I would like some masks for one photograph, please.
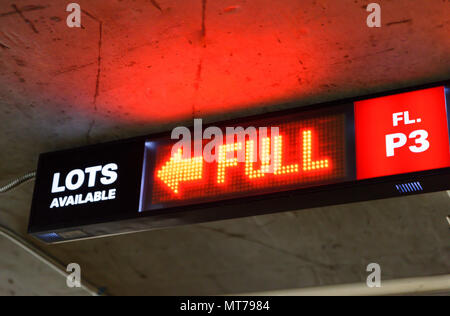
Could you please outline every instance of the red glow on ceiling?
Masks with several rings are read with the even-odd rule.
[[[149,0],[121,1],[77,1],[83,10],[81,29],[70,29],[65,22],[67,15],[62,6],[51,0],[49,4],[35,10],[25,3],[17,4],[26,19],[35,25],[37,33],[4,1],[1,11],[2,43],[0,69],[0,94],[4,104],[33,105],[40,121],[51,121],[50,128],[57,129],[66,124],[73,135],[73,125],[84,133],[95,120],[93,132],[97,129],[103,134],[111,134],[116,129],[148,132],[179,121],[231,112],[236,115],[255,113],[257,108],[298,101],[305,104],[359,94],[363,91],[415,82],[446,76],[448,51],[448,4],[442,1],[428,2],[426,15],[419,1],[408,1],[409,12],[416,12],[413,23],[404,23],[375,30],[364,27],[367,15],[360,4],[341,1],[241,1],[207,1],[204,7],[201,1],[164,0],[155,7]],[[405,17],[405,2],[399,1],[388,4],[391,19],[401,21],[412,17]],[[429,27],[431,21],[444,27]]]

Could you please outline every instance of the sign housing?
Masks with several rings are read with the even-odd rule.
[[[183,157],[182,151],[172,151],[175,141],[170,139],[170,132],[40,155],[29,227],[29,233],[41,240],[51,243],[98,237],[201,222],[264,214],[276,212],[445,190],[450,189],[450,138],[449,117],[450,91],[448,82],[300,108],[215,124],[223,130],[228,126],[256,127],[257,140],[237,137],[216,148],[219,159],[208,163],[200,156]],[[260,127],[279,127],[279,134],[262,134]],[[245,159],[240,162],[236,158],[240,153]],[[208,141],[203,141],[203,151],[208,147]]]

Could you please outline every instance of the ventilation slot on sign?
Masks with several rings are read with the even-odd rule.
[[[45,234],[37,235],[38,238],[45,242],[52,243],[52,242],[56,242],[64,240],[61,236],[56,233],[49,233]]]
[[[418,192],[424,191],[423,190],[423,188],[420,182],[409,182],[411,183],[400,184],[395,186],[398,191],[399,192],[403,194]]]

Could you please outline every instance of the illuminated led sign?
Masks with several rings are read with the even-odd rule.
[[[444,86],[428,89],[355,102],[356,141],[357,147],[357,167],[358,179],[365,179],[426,170],[444,168],[450,166],[449,130],[448,126],[445,90]]]
[[[302,108],[215,124],[221,136],[207,137],[180,147],[177,139],[171,139],[170,132],[66,151],[44,154],[40,157],[29,227],[29,232],[38,238],[49,243],[118,234],[199,222],[239,217],[343,203],[450,189],[450,133],[448,108],[450,93],[445,82],[420,88]],[[228,133],[229,126],[240,133]]]
[[[217,161],[206,163],[202,156],[183,158],[182,148],[172,154],[173,142],[166,139],[149,141],[147,157],[148,161],[143,177],[151,177],[150,184],[146,185],[142,193],[143,202],[141,211],[233,198],[307,187],[323,184],[340,182],[354,178],[354,167],[347,164],[348,155],[352,155],[351,143],[346,142],[346,122],[353,120],[347,105],[328,113],[314,111],[305,116],[305,113],[278,117],[270,123],[278,128],[278,135],[269,134],[262,137],[257,133],[254,141],[247,135],[238,140],[237,134],[233,142],[229,143],[224,135],[223,145],[217,146],[218,156]],[[267,120],[245,122],[257,131],[268,123]],[[238,161],[239,154],[246,158]],[[204,147],[208,142],[204,141]]]

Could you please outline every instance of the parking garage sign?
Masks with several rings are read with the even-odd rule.
[[[448,83],[428,87],[300,108],[215,124],[214,128],[221,130],[255,128],[256,138],[233,136],[230,140],[226,132],[221,134],[225,142],[215,147],[219,157],[211,162],[205,158],[205,149],[211,146],[208,139],[200,142],[202,153],[184,157],[182,148],[174,151],[175,142],[170,132],[53,153],[45,153],[40,157],[28,232],[49,243],[140,231],[186,224],[248,216],[405,195],[446,190],[450,190],[450,157],[448,104],[450,99]],[[261,135],[261,131],[270,126],[270,134]],[[279,131],[272,135],[273,126]]]
[[[449,167],[450,163],[449,132],[447,120],[445,87],[437,87],[428,89],[399,94],[355,102],[356,145],[357,163],[357,173],[358,179],[364,179]]]

